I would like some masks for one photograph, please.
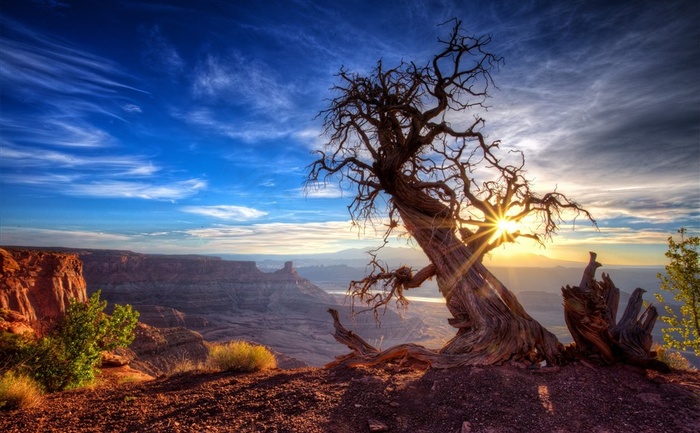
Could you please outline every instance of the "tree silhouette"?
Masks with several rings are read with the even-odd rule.
[[[491,38],[466,35],[459,21],[454,19],[449,37],[439,41],[441,49],[426,65],[403,61],[388,69],[381,60],[367,76],[340,69],[338,83],[333,89],[337,95],[322,113],[327,142],[310,168],[308,183],[326,182],[334,178],[355,194],[348,208],[355,224],[385,224],[384,240],[403,229],[426,254],[431,264],[416,273],[406,266],[392,271],[373,255],[371,272],[365,279],[350,284],[350,293],[376,311],[393,300],[406,304],[405,291],[418,286],[428,278],[435,277],[452,317],[449,322],[458,332],[441,350],[442,355],[459,355],[458,364],[495,364],[510,360],[547,361],[554,364],[560,363],[563,348],[554,335],[529,316],[515,297],[482,263],[484,255],[499,246],[525,237],[541,243],[559,228],[564,210],[595,222],[587,210],[557,191],[536,194],[525,176],[523,152],[515,150],[503,151],[500,141],[488,141],[483,132],[485,121],[475,110],[485,109],[489,91],[494,85],[491,73],[503,60],[486,50]],[[363,351],[367,348],[356,341],[354,348]]]

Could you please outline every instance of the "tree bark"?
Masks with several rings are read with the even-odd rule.
[[[555,336],[527,314],[517,299],[481,262],[481,255],[471,251],[448,224],[436,224],[434,216],[427,217],[414,208],[405,207],[397,204],[403,222],[435,267],[438,286],[446,301],[447,307],[453,317],[448,322],[457,329],[457,334],[440,351],[444,354],[471,354],[469,365],[490,365],[499,364],[510,360],[534,362],[546,361],[550,366],[562,363],[562,346]]]
[[[591,251],[589,262],[579,286],[562,288],[566,324],[574,340],[577,357],[599,357],[604,363],[613,363],[620,362],[669,373],[669,367],[664,363],[655,359],[655,353],[651,352],[652,337],[651,333],[658,315],[654,306],[649,306],[640,314],[643,304],[642,296],[645,291],[640,288],[635,289],[619,322],[617,322],[617,315],[620,292],[607,274],[602,273],[602,281],[595,281],[595,270],[601,266],[596,260],[596,254]]]

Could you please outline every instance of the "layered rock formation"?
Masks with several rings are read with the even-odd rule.
[[[74,298],[83,301],[87,300],[86,283],[82,274],[83,267],[82,263],[76,254],[41,251],[24,249],[6,248],[0,250],[0,308],[11,310],[22,315],[30,321],[45,320],[59,317]]]
[[[0,249],[0,332],[23,333],[32,333],[44,322],[61,316],[72,299],[83,301],[88,300],[86,282],[83,276],[83,264],[76,253],[23,248],[6,247]],[[135,333],[136,337],[130,349],[126,350],[134,367],[150,374],[159,374],[167,371],[177,363],[188,358],[196,362],[205,360],[208,351],[201,335],[183,327],[157,328],[140,323]],[[168,315],[167,308],[163,314]]]
[[[389,309],[378,327],[371,313],[351,320],[348,305],[297,274],[290,261],[280,270],[268,273],[260,271],[254,262],[228,261],[216,257],[185,255],[150,255],[114,250],[57,249],[59,255],[77,257],[83,262],[83,272],[88,294],[101,290],[101,298],[112,304],[131,304],[140,314],[140,322],[155,327],[152,332],[140,332],[134,345],[141,358],[148,359],[148,344],[140,340],[151,334],[168,341],[142,368],[151,373],[167,369],[170,362],[152,361],[164,356],[182,357],[190,351],[195,358],[200,356],[201,338],[214,342],[241,339],[266,345],[278,353],[283,365],[301,365],[296,359],[312,365],[323,365],[347,350],[332,339],[333,325],[327,311],[330,306],[340,311],[345,321],[376,345],[436,339],[432,328],[416,315],[405,320]],[[185,327],[202,335],[196,338],[182,334],[183,340],[194,339],[183,347],[176,348],[178,337],[157,334],[159,329],[166,328],[189,332]],[[20,272],[18,262],[12,256],[2,260],[7,263],[5,273]],[[33,305],[36,301],[27,297],[24,304]]]
[[[141,313],[141,322],[154,326],[185,326],[202,334],[209,341],[227,341],[233,339],[241,339],[267,345],[279,353],[302,359],[307,363],[321,364],[332,358],[329,348],[341,350],[330,338],[331,324],[325,312],[329,305],[336,305],[336,299],[296,273],[291,262],[276,272],[266,273],[259,270],[254,262],[223,260],[217,257],[184,255],[148,255],[128,251],[82,250],[77,252],[84,263],[84,272],[89,292],[101,290],[103,298],[111,303],[130,304]],[[319,342],[319,333],[324,334]]]
[[[273,273],[262,273],[253,262],[227,261],[215,257],[191,256],[147,255],[124,251],[103,251],[91,250],[78,253],[85,264],[84,274],[88,285],[88,291],[101,290],[104,298],[116,303],[128,303],[134,305],[155,305],[169,307],[188,314],[215,313],[231,314],[242,311],[264,313],[272,310],[279,311],[286,308],[297,310],[308,302],[332,302],[331,296],[296,273],[290,261],[283,269]]]

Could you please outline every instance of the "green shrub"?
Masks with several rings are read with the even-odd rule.
[[[39,385],[33,380],[27,376],[8,371],[3,374],[0,378],[0,410],[8,410],[26,408],[36,405],[41,400],[41,390]]]
[[[215,344],[210,348],[208,360],[211,365],[222,371],[228,371],[251,372],[264,369],[276,368],[276,358],[265,346],[255,345],[242,341],[233,341],[228,343]]]
[[[23,337],[4,334],[0,337],[0,354],[7,355],[9,360],[7,365],[0,365],[0,369],[7,371],[11,369],[31,376],[47,390],[51,392],[83,386],[94,381],[102,351],[108,351],[120,347],[127,347],[134,339],[133,331],[138,321],[138,312],[132,310],[130,305],[116,306],[111,317],[103,313],[108,302],[99,300],[100,292],[96,291],[86,303],[72,300],[56,329],[44,337],[34,340]]]

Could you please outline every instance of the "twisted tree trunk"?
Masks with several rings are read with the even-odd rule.
[[[443,227],[427,224],[422,215],[413,209],[407,210],[398,205],[404,223],[435,267],[438,286],[446,301],[446,306],[453,317],[449,320],[450,325],[457,328],[457,334],[440,351],[445,354],[470,354],[469,365],[494,365],[510,360],[536,362],[546,360],[548,364],[560,364],[562,347],[555,336],[527,314],[517,299],[481,262],[479,255],[474,253],[458,238],[450,227]]]
[[[404,344],[380,351],[341,325],[337,312],[329,309],[334,321],[336,340],[348,346],[352,352],[337,359],[325,367],[367,365],[373,365],[392,360],[412,360],[438,368],[449,368],[457,366],[501,364],[506,361],[525,361],[529,364],[546,359],[548,365],[565,363],[564,348],[553,335],[527,314],[513,294],[498,281],[480,262],[474,261],[463,243],[450,241],[449,231],[431,229],[431,243],[442,246],[434,251],[439,257],[431,257],[437,273],[439,287],[453,316],[448,322],[458,330],[457,335],[437,352],[415,344]],[[643,289],[635,290],[620,321],[616,322],[619,293],[607,274],[603,274],[603,282],[596,282],[595,269],[600,266],[595,260],[595,254],[591,252],[591,260],[578,287],[562,287],[566,322],[575,342],[566,352],[578,359],[597,357],[608,363],[621,362],[665,372],[671,371],[667,365],[655,359],[655,354],[650,351],[652,331],[657,315],[654,307],[649,307],[640,315]],[[415,229],[414,234],[419,243],[428,230]]]

